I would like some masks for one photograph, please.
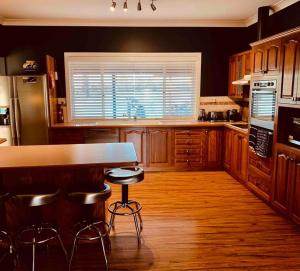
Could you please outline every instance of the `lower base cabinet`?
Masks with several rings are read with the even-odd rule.
[[[120,142],[132,142],[135,147],[140,165],[149,170],[185,170],[222,169],[222,158],[223,128],[168,128],[154,127],[152,128],[126,128],[120,129]]]
[[[151,168],[167,168],[172,167],[173,154],[174,150],[173,145],[173,129],[150,128],[149,127],[147,135],[147,154],[148,158],[147,162],[147,166]]]
[[[129,142],[133,143],[136,153],[138,159],[139,165],[143,167],[147,164],[146,158],[146,154],[147,138],[146,140],[147,133],[146,129],[142,128],[134,128],[136,129],[127,128],[125,129],[120,129],[120,142]]]
[[[272,181],[273,159],[271,158],[263,158],[256,155],[253,149],[254,148],[249,148],[249,159],[248,182],[248,187],[261,197],[263,199],[267,201],[271,201],[270,200]]]
[[[235,130],[230,129],[225,127],[224,136],[224,158],[223,156],[224,162],[224,166],[231,174],[242,182],[246,182],[248,178],[248,136]]]
[[[274,207],[282,213],[288,216],[295,222],[300,225],[300,150],[281,144],[276,144],[276,163],[273,181],[272,193],[272,197],[271,202]]]

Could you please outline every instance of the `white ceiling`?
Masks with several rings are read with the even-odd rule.
[[[138,0],[128,0],[129,12],[124,12],[122,8],[124,0],[114,0],[118,3],[115,12],[110,12],[111,0],[0,0],[0,17],[2,17],[2,24],[45,25],[96,25],[145,26],[216,26],[243,26],[248,25],[254,22],[258,7],[266,5],[274,6],[275,11],[285,7],[297,1],[289,0],[191,0],[154,0],[157,9],[154,13],[150,7],[151,0],[141,0],[142,6],[142,12],[137,11],[137,4]]]

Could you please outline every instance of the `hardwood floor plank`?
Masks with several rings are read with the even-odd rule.
[[[276,213],[225,172],[174,172],[170,173],[146,173],[144,181],[130,187],[129,198],[140,201],[143,205],[142,213],[144,224],[144,229],[142,233],[142,244],[138,248],[133,221],[131,217],[117,217],[115,231],[111,234],[112,252],[110,256],[110,266],[112,271],[171,271],[194,270],[204,271],[218,270],[277,271],[300,270],[300,232],[297,227]],[[98,250],[97,244],[90,244],[79,248],[73,270],[80,271],[99,270],[103,267],[101,255]],[[65,270],[57,256],[44,267],[43,260],[39,259],[41,270]],[[113,194],[109,203],[121,198],[120,186],[112,184]]]

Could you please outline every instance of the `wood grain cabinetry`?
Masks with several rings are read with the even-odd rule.
[[[272,179],[273,159],[271,158],[263,158],[256,155],[253,149],[254,148],[249,148],[249,160],[248,183],[248,187],[264,200],[268,201],[270,200],[271,188]]]
[[[229,60],[229,71],[228,92],[228,96],[235,98],[243,98],[243,87],[241,86],[232,84],[232,82],[241,79],[246,75],[251,74],[251,63],[250,65],[251,57],[251,51],[246,51],[241,53],[231,56]]]
[[[120,132],[120,142],[130,142],[134,145],[138,160],[140,166],[146,166],[146,129],[142,128],[129,128],[127,129],[121,129]]]
[[[242,182],[246,182],[248,178],[248,136],[244,134],[237,131],[225,128],[225,132],[224,139],[224,166],[231,174]]]
[[[172,164],[172,159],[174,150],[173,145],[173,129],[157,128],[149,128],[147,135],[147,148],[148,146],[147,152],[148,160],[147,167],[170,167]]]
[[[276,167],[274,176],[273,181],[272,205],[282,213],[289,216],[293,221],[300,225],[300,159],[300,150],[281,144],[277,144],[276,149]]]
[[[300,36],[299,34],[287,38],[283,40],[282,53],[282,59],[281,80],[279,103],[289,103],[300,104],[300,65]]]
[[[231,160],[232,146],[232,142],[233,132],[231,129],[227,128],[225,128],[224,131],[224,138],[223,147],[224,151],[223,156],[223,164],[225,168],[226,169],[230,169],[231,165]]]
[[[204,128],[200,129],[194,128],[196,129],[175,129],[175,167],[183,169],[200,169],[204,168],[209,169],[221,167],[222,159],[222,137],[223,133],[221,129],[213,128],[215,129],[208,129]]]
[[[60,128],[58,129],[50,129],[49,132],[49,138],[50,144],[81,144],[85,143],[84,134],[84,129]]]
[[[280,63],[280,57],[281,41],[282,40],[278,39],[263,44],[255,47],[253,47],[252,54],[252,74],[255,75],[260,75],[264,74],[271,75],[275,75],[279,73]]]
[[[210,168],[217,168],[222,166],[222,162],[223,144],[223,131],[220,129],[209,129],[207,135],[208,135],[207,140],[207,166]]]

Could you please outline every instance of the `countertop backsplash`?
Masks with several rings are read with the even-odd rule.
[[[205,109],[206,113],[210,112],[211,111],[226,111],[232,109],[237,109],[240,113],[241,109],[242,108],[227,96],[215,96],[213,97],[200,97],[200,105],[199,109]]]

